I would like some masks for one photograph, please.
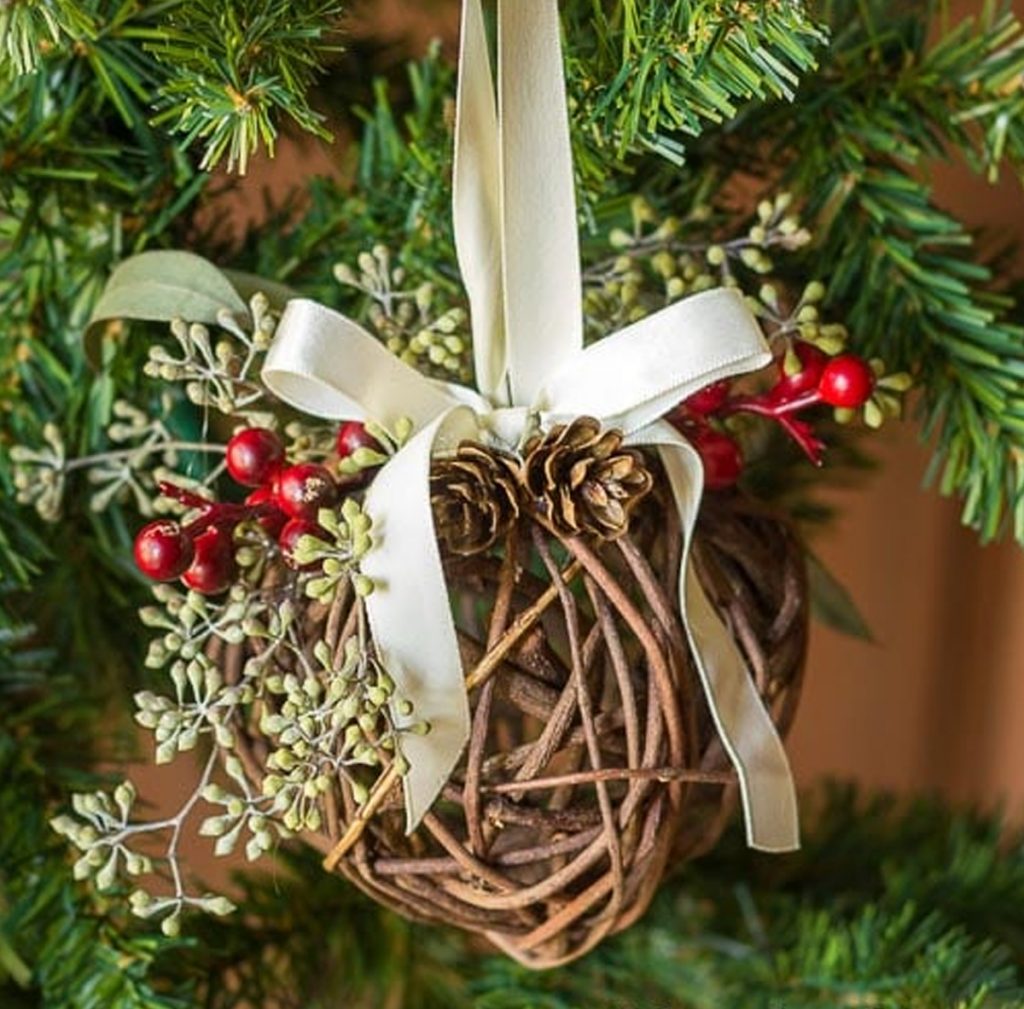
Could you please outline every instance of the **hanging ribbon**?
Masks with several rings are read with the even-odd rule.
[[[662,417],[672,406],[712,382],[758,369],[772,359],[757,325],[738,292],[721,289],[690,297],[583,349],[582,283],[557,0],[499,0],[497,106],[481,0],[464,0],[456,127],[453,213],[458,257],[470,304],[478,389],[431,381],[392,356],[356,322],[306,299],[288,303],[262,373],[266,384],[277,396],[308,413],[331,419],[413,420],[419,431],[378,473],[367,492],[366,507],[375,522],[375,544],[361,566],[377,587],[365,602],[374,640],[398,687],[432,728],[426,736],[407,735],[402,747],[411,767],[404,779],[408,830],[415,830],[455,768],[470,734],[469,704],[429,498],[430,461],[471,438],[516,447],[529,422],[539,420],[542,427],[588,414],[627,434],[630,444],[657,448],[672,486],[687,545],[679,578],[680,610],[714,722],[738,776],[750,845],[781,852],[799,845],[795,792],[784,749],[736,645],[705,596],[689,564],[689,550],[704,483],[699,456]]]

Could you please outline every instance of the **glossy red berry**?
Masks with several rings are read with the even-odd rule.
[[[347,458],[360,448],[368,448],[377,452],[383,452],[382,445],[366,431],[365,425],[357,421],[351,421],[342,424],[338,432],[336,445],[339,458],[343,459]]]
[[[226,460],[228,472],[237,483],[247,487],[258,487],[268,482],[282,465],[285,458],[284,447],[278,435],[269,429],[254,427],[245,429],[235,434],[230,440],[227,447]]]
[[[324,530],[315,522],[300,518],[293,518],[286,523],[279,535],[278,542],[286,562],[292,567],[297,568],[302,567],[294,560],[294,553],[302,536],[312,536],[323,539],[326,535]]]
[[[816,391],[826,367],[831,359],[822,351],[807,342],[799,341],[794,344],[794,351],[801,364],[801,370],[791,375],[785,372],[785,356],[779,359],[779,379],[769,395],[773,402],[787,402]]]
[[[744,462],[741,450],[736,441],[729,436],[711,428],[703,428],[691,435],[692,443],[700,455],[704,466],[705,486],[711,490],[723,489],[733,486],[738,480],[743,470]]]
[[[685,400],[683,406],[692,413],[702,416],[708,416],[717,412],[725,403],[729,397],[732,384],[730,380],[721,380],[707,386]]]
[[[255,508],[260,508],[260,513],[256,519],[260,526],[272,537],[277,538],[288,519],[277,503],[274,490],[269,484],[256,489],[245,498],[245,505]]]
[[[309,463],[292,466],[281,471],[274,480],[274,494],[277,505],[285,514],[292,518],[316,519],[320,509],[331,506],[337,498],[337,486],[330,472],[322,466]]]
[[[187,587],[203,595],[216,595],[228,589],[236,577],[237,570],[234,554],[232,532],[222,527],[211,526],[195,539],[195,555],[192,563],[182,576],[182,580]]]
[[[137,535],[134,545],[134,556],[137,567],[144,575],[156,581],[171,581],[181,576],[193,562],[194,546],[192,537],[187,534],[177,522],[166,520],[158,520],[147,525]]]
[[[868,362],[855,354],[844,354],[831,360],[825,368],[818,387],[818,391],[822,401],[834,407],[850,409],[855,409],[864,405],[871,396],[875,387],[876,378]]]

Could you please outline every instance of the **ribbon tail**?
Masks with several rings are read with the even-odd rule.
[[[787,852],[800,848],[796,790],[785,749],[736,644],[703,591],[690,561],[690,549],[703,487],[703,475],[700,461],[694,449],[667,424],[661,423],[642,431],[634,441],[647,445],[657,445],[672,487],[683,528],[685,548],[680,574],[681,611],[697,668],[719,736],[738,776],[749,847],[768,852]]]
[[[435,533],[429,491],[430,464],[434,451],[443,452],[480,433],[473,409],[458,405],[444,413],[416,435],[377,475],[367,493],[365,505],[374,522],[374,546],[361,562],[361,571],[375,582],[375,590],[366,600],[367,615],[380,659],[396,683],[396,695],[413,703],[412,720],[428,722],[428,734],[403,733],[400,746],[410,768],[403,780],[408,832],[412,833],[432,806],[457,764],[470,733],[470,711],[451,607]],[[392,711],[399,728],[411,721]]]

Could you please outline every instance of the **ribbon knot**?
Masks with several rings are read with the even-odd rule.
[[[501,407],[482,414],[478,414],[478,422],[481,428],[494,442],[504,449],[511,451],[521,447],[525,435],[532,429],[538,429],[541,425],[540,412],[522,407]]]
[[[264,368],[263,380],[279,397],[305,412],[332,419],[413,420],[418,433],[376,474],[364,503],[375,522],[375,544],[361,566],[378,588],[365,602],[376,645],[402,693],[431,727],[429,735],[405,737],[404,752],[411,768],[404,779],[408,830],[414,830],[449,778],[469,737],[469,704],[428,494],[431,461],[469,439],[517,449],[528,432],[587,414],[626,433],[629,443],[658,450],[673,491],[686,543],[679,579],[680,612],[719,736],[737,772],[750,845],[766,850],[790,850],[799,845],[795,793],[784,749],[737,648],[705,596],[689,564],[689,549],[703,488],[701,461],[688,442],[660,418],[676,403],[713,382],[762,367],[772,359],[757,325],[738,292],[722,289],[687,298],[583,349],[581,270],[557,0],[498,0],[498,103],[495,99],[481,0],[464,0],[456,130],[453,210],[457,253],[470,304],[477,389],[430,380],[396,358],[353,321],[310,300],[288,302]]]

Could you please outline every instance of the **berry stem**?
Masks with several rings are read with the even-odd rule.
[[[183,527],[185,532],[192,536],[197,536],[212,526],[226,527],[235,525],[243,520],[259,518],[269,514],[275,510],[271,504],[260,504],[252,505],[227,503],[209,500],[186,489],[162,480],[157,484],[162,495],[200,512],[198,517]]]
[[[178,502],[188,507],[208,511],[217,506],[218,502],[211,500],[172,483],[165,481],[159,481],[157,485],[161,495]]]
[[[827,447],[825,443],[816,436],[810,424],[793,416],[799,411],[822,403],[817,391],[813,391],[787,402],[773,403],[761,397],[751,396],[742,396],[731,399],[719,411],[724,415],[745,413],[768,418],[775,421],[804,453],[812,464],[819,467],[823,464],[824,453]]]
[[[65,462],[63,468],[66,473],[108,462],[116,462],[136,457],[169,452],[199,452],[211,454],[224,454],[225,446],[216,444],[168,441],[79,457]]]

